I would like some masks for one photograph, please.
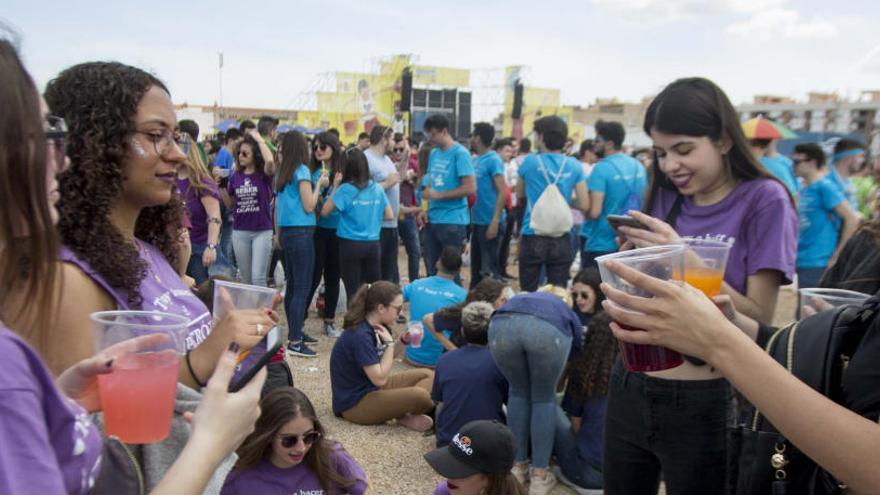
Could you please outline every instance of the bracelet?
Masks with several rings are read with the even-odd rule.
[[[214,217],[210,217],[207,219],[207,223],[210,224],[212,223],[223,226],[222,225],[222,221],[220,218]]]
[[[185,355],[185,360],[188,370],[195,382],[200,388],[204,388],[206,385],[205,383],[201,382],[195,373],[191,363],[190,356],[191,351],[187,351]]]
[[[387,341],[383,341],[383,344],[387,346],[392,346],[396,343],[395,342],[394,340],[391,340]]]

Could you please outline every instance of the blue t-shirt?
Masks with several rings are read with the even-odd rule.
[[[530,225],[531,213],[532,208],[546,188],[556,180],[558,174],[560,174],[556,186],[564,197],[570,204],[573,192],[577,184],[585,181],[585,176],[582,165],[577,160],[558,153],[543,153],[539,154],[529,154],[520,165],[517,172],[525,183],[525,190],[527,203],[521,230],[522,235],[535,235]]]
[[[337,228],[337,236],[348,240],[363,241],[379,241],[383,216],[385,208],[388,204],[387,196],[380,185],[370,181],[362,190],[350,183],[344,183],[333,193],[332,198],[336,208],[340,212],[340,216]]]
[[[446,279],[439,276],[433,276],[419,279],[405,286],[402,291],[405,300],[410,302],[410,321],[421,322],[425,315],[446,307],[457,304],[465,300],[467,291],[452,280]],[[425,330],[420,348],[407,347],[406,356],[409,360],[423,365],[434,366],[445,348],[427,331]]]
[[[425,184],[440,192],[456,189],[461,185],[461,177],[474,176],[474,170],[471,160],[470,154],[462,145],[455,143],[447,151],[436,147],[430,152],[428,168],[425,177]],[[452,199],[432,199],[428,201],[428,219],[430,223],[443,224],[467,225],[469,221],[467,197]]]
[[[828,177],[823,177],[815,182],[804,186],[800,192],[800,199],[798,204],[799,218],[799,228],[797,268],[812,268],[825,267],[833,254],[839,239],[838,225],[834,209],[845,201],[843,194]]]
[[[507,422],[502,407],[507,401],[509,384],[497,366],[488,347],[469,345],[442,355],[437,362],[432,390],[432,400],[444,403],[436,420],[437,447],[446,446],[465,423],[476,420],[496,420],[502,423]]]
[[[291,227],[316,226],[315,212],[307,213],[303,207],[300,192],[300,182],[306,182],[312,187],[310,171],[305,164],[302,164],[295,170],[293,180],[288,183],[277,197],[276,202],[278,227]]]
[[[490,225],[498,197],[494,182],[496,176],[504,177],[504,165],[497,152],[491,151],[477,157],[474,164],[476,187],[476,201],[472,209],[472,224],[477,225]],[[505,221],[505,213],[502,207],[499,225]]]
[[[338,226],[340,215],[339,210],[335,208],[328,216],[321,216],[320,212],[327,197],[331,197],[335,191],[331,181],[331,185],[321,191],[316,208],[317,226],[322,228],[335,230]],[[321,169],[315,171],[312,177],[313,183],[317,184],[318,181],[323,173]]]
[[[768,171],[782,182],[793,196],[796,196],[798,192],[798,184],[793,172],[785,160],[784,161],[780,155],[776,157],[761,157],[760,161]]]
[[[842,178],[837,172],[833,164],[829,166],[830,171],[827,176],[838,189],[848,202],[853,209],[858,209],[858,202],[857,202],[855,186],[851,180]]]
[[[362,368],[379,363],[382,355],[385,350],[371,325],[365,321],[353,330],[349,329],[344,330],[341,337],[337,340],[331,353],[330,364],[330,373],[332,396],[332,407],[335,415],[340,416],[345,411],[353,407],[367,394],[378,389],[370,380]]]
[[[231,169],[234,163],[233,157],[231,152],[224,146],[217,153],[214,160],[213,165],[216,167],[224,169],[229,170]]]
[[[607,396],[598,394],[588,399],[583,403],[576,403],[567,392],[563,398],[561,406],[570,417],[581,417],[581,427],[577,433],[576,442],[578,453],[580,458],[594,468],[601,470],[602,464],[603,441]]]
[[[605,157],[599,161],[594,168],[588,180],[588,187],[591,192],[599,192],[604,193],[603,206],[599,217],[594,220],[585,220],[581,235],[588,238],[584,250],[594,252],[610,252],[617,251],[618,247],[615,240],[616,235],[607,220],[607,215],[620,214],[627,214],[623,210],[628,197],[633,193],[642,199],[647,187],[647,174],[643,165],[633,158],[621,153]]]

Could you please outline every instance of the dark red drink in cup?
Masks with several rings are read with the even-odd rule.
[[[683,280],[685,245],[664,245],[615,253],[599,257],[596,261],[599,265],[602,281],[627,293],[644,297],[653,297],[650,293],[633,286],[605,268],[604,262],[611,260],[624,264],[640,272],[662,280]],[[636,372],[659,371],[676,367],[683,363],[683,358],[678,352],[659,346],[619,342],[624,364],[629,371]],[[634,331],[642,330],[617,323],[624,329]]]

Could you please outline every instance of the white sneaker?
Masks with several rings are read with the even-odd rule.
[[[559,466],[553,466],[553,473],[561,483],[569,487],[578,495],[603,495],[603,489],[589,489],[581,487],[570,480],[566,477]]]
[[[511,470],[511,472],[514,476],[523,486],[527,486],[529,476],[529,472],[528,465],[522,466],[516,463]]]
[[[530,481],[528,493],[530,495],[548,495],[557,484],[557,480],[553,473],[548,468],[544,477],[539,477],[531,473],[530,476]]]

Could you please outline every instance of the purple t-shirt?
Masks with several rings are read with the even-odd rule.
[[[212,329],[212,317],[208,309],[183,282],[181,278],[159,250],[150,244],[139,240],[140,247],[139,255],[150,267],[141,283],[140,292],[143,299],[142,310],[163,312],[183,316],[190,319],[185,344],[187,350],[193,349],[206,339]],[[126,294],[113,288],[85,262],[81,260],[66,247],[62,247],[60,256],[61,260],[74,264],[104,289],[115,301],[120,310],[129,310]]]
[[[248,175],[241,171],[236,171],[230,176],[227,188],[233,200],[233,230],[250,231],[256,231],[273,230],[274,226],[273,215],[271,204],[274,196],[273,185],[273,178],[261,171]]]
[[[39,493],[44,494],[86,494],[93,486],[99,473],[102,442],[99,431],[90,421],[86,412],[57,389],[53,378],[37,354],[31,347],[5,327],[0,324],[0,354],[3,358],[0,367],[0,493],[7,494]]]
[[[271,495],[325,495],[317,476],[303,463],[288,469],[278,468],[265,458],[259,464],[250,469],[232,472],[228,477],[221,491],[221,495],[248,495],[252,494]],[[345,488],[331,486],[331,493],[345,493],[353,495],[362,495],[366,490],[366,476],[363,469],[344,449],[341,445],[337,444],[333,447],[330,457],[330,464],[337,473],[348,479],[357,480],[352,486]]]
[[[190,237],[192,244],[197,245],[207,244],[208,240],[208,215],[201,200],[204,197],[213,197],[220,201],[220,194],[216,184],[210,181],[206,183],[206,188],[202,189],[192,186],[188,178],[183,179],[177,178],[177,185],[181,198],[188,213]]]
[[[720,202],[707,206],[697,206],[690,197],[685,197],[681,210],[674,227],[680,236],[696,237],[731,242],[732,246],[725,274],[725,282],[742,294],[746,294],[747,278],[761,270],[777,270],[784,275],[784,283],[790,282],[794,273],[797,254],[798,228],[798,215],[784,186],[777,181],[766,179],[758,179],[741,183]],[[661,219],[666,218],[675,201],[678,192],[661,188],[652,205],[652,216]]]
[[[446,480],[441,480],[437,485],[432,495],[452,495],[448,487]]]

